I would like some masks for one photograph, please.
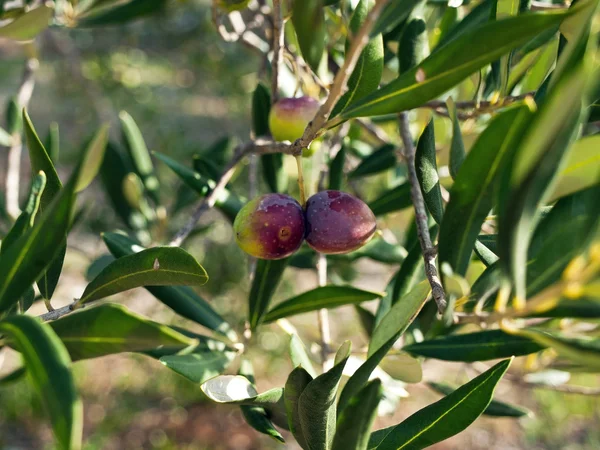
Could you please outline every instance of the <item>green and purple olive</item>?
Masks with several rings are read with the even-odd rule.
[[[300,138],[308,124],[314,117],[320,106],[319,102],[316,99],[306,96],[295,98],[284,98],[276,102],[270,110],[269,119],[269,127],[273,138],[277,141],[288,141],[292,142]]]
[[[337,254],[346,253],[358,249],[368,242],[375,232],[377,226],[375,216],[368,206],[361,200],[349,194],[339,191],[327,190],[319,192],[308,199],[305,210],[306,234],[306,240],[309,246],[319,252],[326,254]]]
[[[304,239],[305,231],[304,213],[300,204],[293,198],[287,195],[273,193],[260,196],[252,200],[243,207],[236,217],[233,225],[237,243],[241,249],[252,256],[263,259],[281,259],[291,255],[300,247]]]

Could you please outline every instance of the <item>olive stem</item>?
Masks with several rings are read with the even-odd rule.
[[[306,199],[305,186],[303,170],[302,161],[302,155],[296,155],[295,157],[297,165],[298,177],[298,185],[299,189],[300,203],[304,209],[306,203]]]
[[[327,371],[327,364],[328,356],[330,353],[331,338],[329,321],[328,316],[328,309],[323,308],[318,311],[318,326],[320,335],[323,372]],[[327,259],[325,255],[321,253],[318,253],[317,271],[318,277],[318,284],[320,288],[327,285]]]
[[[417,232],[423,256],[426,276],[432,289],[432,295],[436,303],[440,313],[446,309],[447,303],[444,290],[441,283],[437,270],[435,260],[436,256],[436,252],[432,244],[427,221],[427,213],[425,207],[423,195],[419,183],[415,166],[415,148],[410,131],[408,116],[406,112],[399,113],[399,125],[401,137],[404,145],[404,150],[403,154],[407,165],[410,187],[411,197],[415,212],[415,219],[417,227]]]
[[[278,100],[279,96],[279,86],[278,82],[279,74],[279,68],[282,58],[284,46],[284,31],[280,0],[273,0],[272,17],[273,18],[272,37],[272,49],[273,53],[272,60],[271,97],[273,105]]]
[[[6,178],[6,210],[11,218],[15,219],[20,215],[19,198],[20,174],[22,147],[22,139],[20,130],[12,130],[11,146],[8,150]],[[16,101],[20,114],[22,109],[27,107],[31,98],[35,84],[35,79],[34,75],[39,65],[38,60],[33,57],[26,60],[20,85],[17,92]]]

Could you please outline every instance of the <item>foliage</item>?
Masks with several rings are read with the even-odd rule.
[[[518,9],[499,1],[455,6],[441,2],[389,0],[271,2],[259,9],[256,2],[216,1],[215,22],[223,38],[255,47],[265,68],[249,99],[252,140],[237,145],[232,137],[220,140],[185,163],[172,154],[150,152],[144,130],[126,110],[118,113],[117,132],[101,124],[82,148],[70,177],[62,177],[57,126],[52,126],[44,143],[29,115],[22,93],[32,74],[27,64],[22,87],[8,103],[5,129],[0,127],[0,143],[11,155],[23,140],[29,153],[31,186],[27,200],[16,213],[9,205],[20,184],[8,185],[0,208],[0,353],[12,349],[22,354],[23,367],[0,381],[2,385],[26,374],[50,420],[59,449],[82,449],[82,406],[72,368],[74,362],[124,352],[143,354],[198,385],[210,401],[238,406],[250,427],[283,443],[286,429],[304,449],[421,449],[446,439],[469,427],[480,415],[519,418],[529,411],[505,401],[494,390],[512,364],[509,380],[534,388],[546,369],[596,373],[600,367],[600,195],[598,103],[598,0],[581,0],[560,9],[541,2],[534,13],[524,1]],[[243,324],[236,323],[194,290],[195,286],[218,284],[184,245],[188,237],[230,225],[255,190],[297,195],[301,202],[315,189],[351,190],[364,199],[377,218],[381,233],[360,249],[342,255],[321,255],[306,246],[287,259],[249,261],[253,272],[247,291],[247,314]],[[67,33],[66,28],[125,27],[132,22],[179,6],[166,1],[64,0],[49,2],[0,2],[0,36],[26,44],[51,26],[54,33]],[[54,310],[55,288],[65,275],[64,258],[83,208],[81,198],[95,178],[101,180],[109,207],[122,230],[103,229],[103,240],[110,254],[88,268],[93,276],[74,302]],[[432,381],[428,385],[445,397],[391,427],[373,431],[378,412],[395,396],[394,381],[421,381],[423,362],[430,359],[471,364],[480,373],[459,388]],[[258,393],[249,354],[263,330],[289,335],[292,368],[283,386]],[[296,92],[319,98],[322,106],[298,141],[278,143],[270,139],[268,121],[272,101]],[[204,331],[158,323],[120,306],[117,294],[143,287],[178,315],[204,327]],[[369,341],[357,366],[350,341],[337,345],[328,339],[326,311],[353,304]],[[395,271],[388,285],[372,291],[352,285],[363,257]],[[318,311],[320,340],[308,351],[290,321]],[[320,282],[281,299],[281,283],[305,268],[316,271]],[[415,206],[415,222],[401,231],[392,225],[396,212]],[[201,262],[210,268],[217,260],[228,268],[240,257],[214,252]],[[36,317],[27,313],[33,302],[43,299],[49,312]],[[303,165],[321,170],[311,186],[303,180]],[[288,182],[291,156],[296,156],[298,188]],[[166,193],[173,177],[181,183],[172,200]],[[207,215],[207,226],[196,223],[212,207],[222,215]],[[441,288],[445,303],[432,301],[436,290]],[[264,181],[258,183],[256,169],[259,161]],[[244,163],[250,159],[246,186]],[[481,362],[502,359],[492,367]],[[535,366],[541,373],[524,374]]]

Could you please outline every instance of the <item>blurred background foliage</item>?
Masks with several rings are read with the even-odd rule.
[[[111,123],[113,139],[119,139],[118,112],[125,109],[138,123],[148,147],[190,166],[193,156],[225,137],[247,139],[250,133],[250,103],[254,89],[266,70],[262,56],[241,44],[223,42],[214,28],[208,0],[171,1],[162,14],[123,26],[94,29],[49,29],[38,39],[39,69],[29,111],[38,130],[47,130],[53,121],[60,127],[60,170],[67,171],[86,139],[103,120]],[[265,449],[282,447],[268,438],[253,432],[243,421],[237,408],[207,403],[198,386],[161,367],[158,362],[136,355],[118,355],[78,363],[74,369],[85,402],[85,449]],[[597,398],[528,389],[504,383],[500,388],[503,396],[533,410],[536,416],[518,420],[481,418],[474,427],[434,447],[438,449],[552,449],[579,450],[600,448],[600,410]],[[231,227],[213,211],[202,220],[215,225],[189,241],[188,248],[207,270],[212,280],[200,291],[231,324],[243,324],[248,283],[246,258],[234,243]],[[85,195],[86,213],[70,244],[65,273],[56,297],[67,303],[84,287],[87,266],[107,253],[98,233],[120,226],[99,182]],[[51,433],[36,398],[26,382],[0,386],[0,449],[50,449]],[[291,368],[287,358],[287,340],[264,326],[250,355],[258,372],[259,389],[282,384]],[[0,104],[5,105],[19,85],[25,56],[31,49],[0,38]],[[392,272],[389,266],[363,259],[355,268],[340,263],[333,277],[354,278],[353,284],[368,289],[382,290]],[[122,301],[133,309],[164,323],[184,322],[143,290],[122,295]],[[185,222],[189,208],[172,214],[180,184],[164,163],[155,164],[173,230]],[[402,400],[393,418],[379,419],[382,426],[394,423],[440,397],[423,384],[407,387],[412,396]],[[352,308],[340,308],[333,316],[333,335],[353,335],[359,345],[366,342]],[[287,298],[302,288],[316,285],[316,275],[310,270],[288,271],[275,297]],[[474,375],[451,364],[428,360],[423,369],[429,378],[460,383]],[[368,192],[362,184],[354,187],[365,197],[372,198],[405,174],[388,170],[371,178]],[[440,165],[446,165],[451,128],[450,120],[435,116],[436,138],[440,153]],[[401,241],[412,215],[408,210],[385,216],[385,223],[395,234],[384,237]],[[307,342],[317,338],[311,314],[293,320]],[[239,171],[232,190],[247,196],[249,187],[245,170]],[[480,130],[474,120],[462,129],[467,148]],[[306,169],[314,184],[320,166],[320,158],[306,160]],[[580,385],[594,384],[596,376],[573,376]],[[424,127],[429,114],[420,111],[416,126]],[[462,84],[460,89],[475,90],[477,79]],[[21,175],[27,180],[28,167],[24,163]],[[16,367],[16,359],[4,362],[7,367]],[[0,181],[5,177],[4,167],[0,167]],[[291,176],[295,166],[289,160]]]

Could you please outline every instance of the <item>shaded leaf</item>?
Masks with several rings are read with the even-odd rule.
[[[322,0],[306,0],[302,1],[294,1],[292,8],[292,21],[298,42],[303,58],[312,69],[317,72],[326,46],[327,38],[324,13]]]
[[[83,17],[77,19],[77,27],[90,27],[97,26],[116,25],[135,20],[142,17],[156,13],[162,10],[167,0],[155,0],[151,1],[143,0],[131,0],[125,3],[120,2],[113,6],[105,8],[92,9]]]
[[[381,381],[376,379],[367,384],[358,394],[351,398],[340,414],[332,447],[332,450],[367,450],[372,425],[377,415],[377,408],[384,394]]]
[[[346,154],[346,150],[344,146],[342,147],[331,161],[329,167],[329,190],[341,190],[344,174],[344,167]]]
[[[159,347],[163,348],[172,348],[174,352],[194,344],[195,341],[164,325],[149,320],[130,311],[125,307],[114,304],[105,304],[96,307],[83,310],[63,317],[50,323],[50,325],[68,350],[72,360],[94,358],[115,353],[144,351]]]
[[[252,328],[256,328],[263,320],[269,306],[271,299],[287,265],[289,258],[278,260],[266,260],[258,259],[248,301],[249,309],[249,321]]]
[[[433,118],[432,117],[421,135],[418,141],[415,158],[415,164],[418,178],[427,208],[434,219],[439,225],[442,221],[443,213],[443,203],[437,169],[435,139]]]
[[[6,318],[0,322],[0,331],[8,337],[17,350],[21,352],[28,375],[44,406],[50,418],[59,448],[67,450],[81,449],[83,417],[82,405],[75,386],[71,370],[71,362],[67,351],[63,344],[49,326],[30,316],[19,315]]]
[[[405,183],[385,192],[375,200],[368,202],[368,204],[375,215],[378,216],[410,207],[412,205],[412,201],[410,193],[410,187],[409,183]]]
[[[395,146],[391,144],[385,144],[363,160],[357,167],[348,174],[348,179],[355,179],[366,176],[376,174],[395,167],[396,163]]]
[[[546,347],[526,337],[516,336],[500,330],[491,330],[471,333],[451,335],[412,344],[404,347],[403,351],[416,355],[443,360],[471,362],[525,355],[538,352]]]
[[[465,158],[465,149],[458,117],[455,105],[451,97],[447,101],[448,111],[452,124],[452,136],[450,148],[450,153],[449,170],[453,179],[456,179],[459,169]]]
[[[237,354],[231,351],[216,350],[216,351],[201,348],[197,351],[189,350],[180,352],[179,354],[162,356],[159,360],[165,366],[195,383],[203,383],[223,373],[231,363]]]
[[[421,0],[409,0],[400,2],[396,1],[391,2],[382,10],[378,19],[370,35],[372,37],[380,33],[386,33],[393,29],[406,19],[417,4],[421,3]]]

